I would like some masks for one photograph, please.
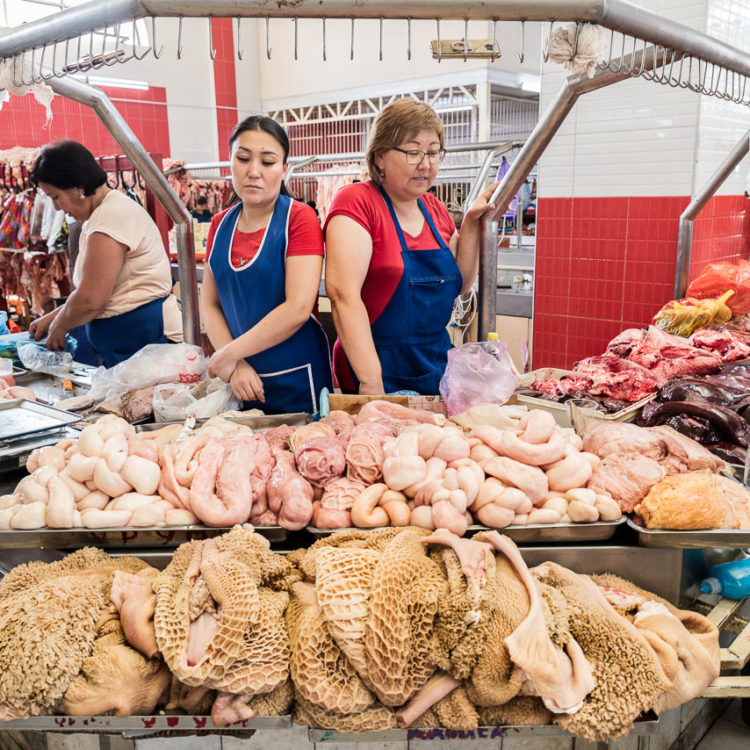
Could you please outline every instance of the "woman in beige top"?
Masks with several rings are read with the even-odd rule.
[[[179,337],[180,321],[176,301],[171,292],[172,281],[169,262],[157,227],[144,208],[123,194],[108,187],[105,173],[85,147],[71,139],[44,146],[31,170],[31,180],[52,199],[55,207],[83,224],[80,240],[80,249],[73,274],[74,290],[63,305],[32,323],[30,329],[37,341],[47,335],[46,346],[56,351],[64,347],[66,334],[73,328],[84,324],[92,347],[106,367],[112,367],[150,343],[165,343],[167,339]]]

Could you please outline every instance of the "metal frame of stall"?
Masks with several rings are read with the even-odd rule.
[[[594,23],[611,30],[609,59],[591,79],[581,75],[569,76],[540,120],[492,198],[497,208],[483,219],[481,230],[479,335],[483,338],[494,328],[496,309],[497,218],[517,191],[581,95],[635,76],[665,84],[750,105],[750,55],[708,35],[621,0],[488,0],[480,5],[450,0],[363,0],[320,0],[313,2],[267,4],[264,0],[215,0],[209,7],[201,0],[96,0],[39,21],[29,23],[0,37],[0,58],[12,60],[14,74],[20,61],[21,79],[30,67],[32,82],[47,80],[55,92],[92,107],[167,210],[177,226],[180,283],[183,288],[183,322],[187,341],[197,341],[199,329],[191,220],[187,211],[103,91],[66,76],[71,70],[67,60],[68,42],[77,39],[80,58],[81,36],[89,33],[92,53],[94,30],[106,28],[146,17],[152,18],[152,50],[156,58],[155,17],[208,17],[210,33],[211,16],[237,18],[238,36],[240,18],[319,18],[352,18],[380,19],[382,51],[382,19],[436,20],[439,39],[440,20],[455,20],[518,21],[550,22],[550,36],[555,22],[574,22],[576,26],[574,57],[581,23]],[[747,695],[749,678],[732,678],[732,687],[719,683],[710,689],[714,695]],[[54,56],[60,43],[66,44],[66,65],[58,69]],[[732,658],[734,667],[748,664],[748,650]],[[622,34],[622,52],[613,58],[615,33]],[[51,67],[43,62],[48,45],[53,47]],[[113,62],[123,62],[130,57],[115,50]],[[182,46],[178,38],[178,58]]]

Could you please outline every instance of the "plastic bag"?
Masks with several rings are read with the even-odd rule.
[[[155,421],[159,422],[184,420],[189,416],[194,416],[198,419],[206,419],[229,410],[239,409],[240,404],[233,394],[230,385],[217,378],[213,378],[199,384],[171,383],[156,386],[153,397],[153,408]]]
[[[194,383],[207,378],[208,360],[200,347],[184,343],[177,344],[149,344],[124,361],[108,369],[100,366],[93,374],[90,395],[96,399],[104,399],[142,388],[167,383]]]
[[[46,352],[45,339],[36,342],[33,335],[28,332],[22,332],[20,333],[14,333],[0,334],[0,356],[12,359],[18,359],[18,348],[25,344],[31,343],[45,350]],[[76,351],[78,343],[76,339],[67,333],[65,341],[65,351],[73,355]]]
[[[462,412],[473,406],[484,404],[505,404],[514,391],[518,381],[518,376],[505,344],[499,341],[484,341],[486,342],[469,343],[449,350],[447,366],[439,386],[440,393],[446,405],[448,415],[452,416]]]
[[[750,262],[740,259],[736,264],[728,262],[720,262],[709,264],[703,271],[689,286],[686,295],[700,299],[717,297],[731,289],[736,292],[727,303],[732,312],[733,317],[750,312]]]
[[[655,326],[669,333],[687,338],[697,330],[711,323],[725,323],[733,316],[727,302],[734,294],[734,290],[729,290],[720,297],[715,299],[707,299],[685,298],[678,300],[673,300],[664,305],[652,321]]]
[[[25,368],[31,371],[44,373],[63,378],[67,377],[71,373],[73,361],[73,354],[69,351],[52,351],[48,349],[40,342],[33,341],[18,345],[17,350],[18,357]]]

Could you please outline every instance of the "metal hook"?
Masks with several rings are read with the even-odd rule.
[[[499,59],[502,55],[497,42],[497,19],[493,19],[493,32],[492,47],[491,62],[494,62],[495,59]],[[495,50],[496,46],[498,49],[498,53],[496,57]]]
[[[183,17],[179,15],[178,20],[177,48],[176,55],[178,60],[182,59],[183,45],[182,41],[183,21]]]
[[[271,59],[270,34],[270,17],[266,17],[265,20],[266,42],[266,53],[267,59]]]
[[[552,33],[555,22],[550,20],[547,38],[543,48],[543,60],[545,63],[549,61],[550,49],[551,51]]]
[[[132,24],[132,57],[137,60],[142,60],[151,50],[147,48],[140,56],[137,52],[137,45],[140,44],[140,35],[139,33],[136,19],[133,19]],[[66,48],[66,61],[67,59],[67,46]]]
[[[32,77],[36,83],[43,83],[46,79],[43,72],[43,68],[44,56],[46,51],[47,43],[45,42],[41,50],[41,54],[39,62],[39,72],[38,77],[35,77],[33,67],[32,70]]]
[[[523,19],[521,22],[521,50],[518,54],[520,64],[524,62],[525,54],[525,22]]]
[[[407,60],[411,60],[411,18],[407,18]]]
[[[107,33],[107,27],[104,27],[103,44],[102,42],[101,53],[98,62],[95,62],[96,58],[93,52],[94,31],[91,32],[91,38],[90,51],[92,67],[95,69],[99,69],[105,66],[105,48],[108,34]]]
[[[382,16],[379,20],[379,61],[382,61],[383,39],[383,20]]]
[[[20,87],[24,84],[16,78],[16,63],[18,56],[13,54],[12,61],[12,82],[15,87]],[[23,60],[21,60],[21,65],[23,65]]]
[[[322,19],[322,30],[323,52],[323,61],[326,61],[327,57],[326,56],[326,19],[324,16]]]
[[[610,68],[612,61],[612,56],[614,37],[614,29],[611,30],[609,49],[609,53],[607,63],[603,64],[603,68]]]
[[[152,37],[152,49],[153,55],[155,59],[159,59],[163,51],[163,46],[159,48],[158,54],[157,52],[156,39],[156,20],[154,16],[151,17]]]
[[[110,61],[106,61],[106,58],[103,52],[103,59],[107,68],[119,62],[125,62],[121,58],[119,45],[120,41],[120,34],[121,24],[119,21],[114,28],[114,56]]]
[[[213,46],[213,17],[209,15],[208,18],[208,25],[209,47],[209,54],[211,61],[215,60],[216,55],[217,51]]]
[[[351,19],[350,49],[350,60],[354,60],[354,36],[355,20],[353,16]]]
[[[436,19],[437,31],[437,42],[438,62],[440,63],[442,59],[441,41],[440,36],[440,19]]]
[[[574,43],[571,57],[569,58],[571,62],[576,58],[578,50],[580,32],[582,24],[577,22],[576,26],[574,39]]]
[[[693,58],[691,54],[688,60],[688,69],[687,78],[683,81],[682,74],[682,65],[679,73],[679,87],[684,89],[690,87],[692,83],[692,72]]]
[[[465,21],[464,37],[463,54],[463,61],[466,62],[467,60],[468,46],[469,42],[468,37],[468,17],[465,17],[464,21]]]
[[[241,45],[240,27],[241,23],[241,17],[237,17],[237,31],[236,29],[237,37],[236,45],[237,49],[237,57],[239,61],[243,60],[244,54],[244,50],[242,50]]]
[[[293,20],[294,24],[294,60],[296,61],[298,58],[298,19],[296,16]]]

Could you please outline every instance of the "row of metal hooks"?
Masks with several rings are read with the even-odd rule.
[[[157,26],[155,17],[150,17],[151,40],[142,40],[136,20],[116,25],[112,31],[109,27],[93,30],[87,34],[60,42],[51,42],[13,56],[13,85],[26,86],[77,72],[85,72],[128,62],[133,59],[141,60],[150,52],[156,60],[162,56],[165,47],[157,43]],[[245,52],[242,41],[242,18],[235,18],[236,52],[238,60],[243,60]],[[176,58],[183,59],[183,16],[178,18]],[[213,17],[208,15],[208,26],[209,58],[214,61],[217,52],[213,44]],[[493,20],[493,47],[490,60],[494,61],[502,56],[497,43],[497,20]],[[266,57],[271,60],[272,52],[270,30],[270,17],[265,17]],[[525,22],[521,21],[520,47],[518,58],[522,64],[525,59]],[[294,60],[298,60],[299,44],[298,17],[292,19],[294,30]],[[411,18],[407,18],[407,61],[412,59],[412,39]],[[384,19],[379,18],[379,43],[378,60],[383,61]],[[128,23],[132,24],[129,49],[119,43],[124,38],[120,31]],[[441,36],[441,20],[436,18],[437,50],[437,60],[442,61]],[[355,43],[355,20],[352,16],[350,31],[350,59],[354,61]],[[326,18],[322,18],[322,60],[327,61]],[[468,39],[469,18],[464,18],[464,38]],[[106,49],[114,43],[114,49]],[[465,51],[464,60],[468,57]]]
[[[635,37],[620,34],[619,46],[615,39],[615,31],[610,30],[609,52],[598,65],[600,70],[606,70],[632,77],[638,77],[674,88],[688,89],[698,93],[741,104],[750,104],[750,88],[746,76],[664,46],[651,44]],[[551,44],[555,22],[550,22],[542,53],[545,62],[549,61]],[[578,55],[580,35],[583,23],[576,23],[570,61]],[[653,62],[647,69],[648,61]]]
[[[151,40],[142,40],[136,20],[92,31],[85,35],[22,52],[12,57],[12,81],[15,86],[25,86],[78,72],[82,73],[142,59],[150,52],[158,60],[165,48],[157,43],[157,25],[155,17],[150,17]],[[648,43],[637,38],[619,34],[619,45],[612,30],[610,36],[609,51],[599,64],[599,68],[633,77],[640,77],[676,88],[681,88],[739,103],[749,104],[748,77],[671,49]],[[242,43],[241,18],[235,18],[236,58],[243,60],[245,52]],[[555,22],[550,22],[542,52],[544,61],[548,62]],[[178,17],[177,42],[177,60],[183,57],[183,17]],[[576,23],[571,55],[571,61],[578,55],[582,23]],[[492,62],[502,56],[497,43],[497,20],[493,20]],[[213,44],[213,18],[208,16],[209,57],[214,60],[217,54]],[[294,37],[293,59],[297,61],[299,49],[298,18],[293,17]],[[271,59],[270,17],[265,17],[266,58]],[[519,63],[525,60],[525,22],[521,21]],[[327,60],[326,18],[322,18],[322,60]],[[379,60],[383,60],[384,18],[379,18]],[[354,60],[355,40],[355,19],[351,17],[350,38],[350,59]],[[411,61],[412,47],[411,19],[407,19],[407,59]],[[440,19],[436,19],[437,47],[437,61],[442,60]],[[646,70],[647,55],[654,55],[654,68]],[[121,30],[131,24],[129,43]],[[464,21],[464,38],[468,40],[468,17]],[[468,44],[464,44],[464,59],[467,60]],[[619,46],[619,55],[614,49]]]

